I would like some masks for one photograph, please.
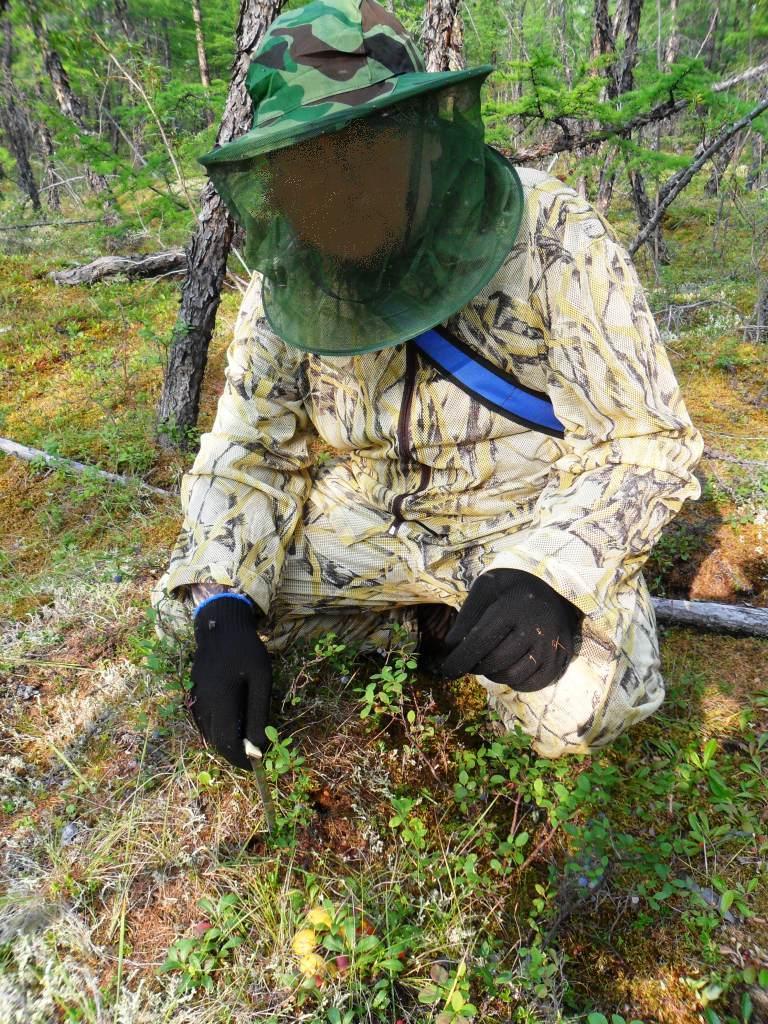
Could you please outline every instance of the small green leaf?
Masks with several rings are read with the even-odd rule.
[[[597,1012],[593,1012],[588,1015],[587,1020],[588,1024],[608,1024],[607,1018],[601,1013]]]
[[[400,973],[404,968],[403,962],[396,958],[389,958],[377,963],[379,967],[392,973]]]
[[[450,1004],[451,1009],[458,1013],[461,1010],[465,1002],[463,994],[457,990],[452,993]]]
[[[727,890],[721,895],[720,906],[720,910],[721,914],[725,915],[733,904],[735,898],[737,894],[737,892],[733,890]]]
[[[717,749],[718,744],[716,739],[712,738],[705,744],[701,761],[701,766],[705,769],[712,759]]]
[[[740,1006],[742,1020],[742,1024],[749,1024],[754,1008],[749,993],[745,991],[742,995]]]

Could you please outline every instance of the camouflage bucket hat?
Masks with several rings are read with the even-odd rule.
[[[289,344],[323,355],[352,354],[397,344],[445,320],[474,297],[498,269],[514,243],[522,213],[522,188],[512,165],[484,143],[479,90],[491,66],[452,72],[426,73],[420,52],[395,17],[373,0],[318,0],[280,16],[269,28],[245,79],[253,104],[253,128],[246,135],[199,158],[229,210],[246,232],[245,258],[250,268],[264,274],[264,307],[273,329]]]

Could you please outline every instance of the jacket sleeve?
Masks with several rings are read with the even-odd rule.
[[[211,431],[202,435],[200,449],[191,469],[182,479],[181,500],[184,519],[164,583],[166,593],[182,598],[187,592],[176,590],[197,582],[213,581],[247,593],[267,614],[280,576],[285,549],[298,523],[310,483],[309,423],[301,395],[302,353],[288,347],[269,329],[260,306],[260,282],[254,278],[242,302],[228,354],[225,385]]]
[[[565,429],[564,441],[552,441],[559,448],[529,527],[514,536],[490,566],[523,569],[543,579],[584,613],[583,632],[607,653],[616,653],[634,610],[634,580],[663,529],[687,499],[698,497],[701,488],[693,473],[703,449],[701,434],[693,427],[633,265],[602,219],[592,212],[566,225],[549,254],[542,254],[541,269],[528,298],[544,327],[547,387],[556,414]]]

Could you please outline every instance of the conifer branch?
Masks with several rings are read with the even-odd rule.
[[[682,78],[672,86],[669,97],[649,110],[630,118],[622,124],[587,131],[580,134],[563,134],[560,138],[548,141],[523,149],[514,150],[514,162],[522,164],[538,160],[561,153],[590,148],[615,138],[626,138],[634,131],[670,117],[682,112],[692,102],[689,97],[674,99],[674,89]],[[768,74],[768,60],[708,87],[712,93],[720,93],[742,83]],[[557,123],[562,128],[558,120],[550,118],[551,123]],[[539,115],[546,119],[542,110]]]
[[[710,144],[705,147],[697,158],[687,167],[673,175],[664,185],[660,200],[653,215],[643,227],[629,247],[628,252],[632,257],[648,239],[655,229],[664,213],[674,200],[710,158],[714,155],[735,135],[768,109],[768,98],[766,98],[741,119],[723,130]]]

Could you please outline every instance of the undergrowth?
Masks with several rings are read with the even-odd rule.
[[[255,781],[205,750],[188,714],[190,646],[172,648],[157,640],[146,603],[178,529],[176,489],[186,458],[160,453],[153,435],[153,415],[178,288],[168,281],[55,291],[44,275],[54,259],[52,251],[4,259],[3,318],[18,330],[0,334],[0,433],[47,452],[136,478],[128,487],[57,464],[0,462],[0,515],[7,527],[0,545],[0,718],[0,811],[3,839],[0,909],[0,1020],[15,1024],[69,1022],[400,1022],[752,1024],[768,1019],[768,901],[766,897],[768,716],[764,641],[662,631],[667,698],[661,710],[599,755],[554,762],[537,757],[522,734],[501,734],[473,681],[439,685],[425,676],[404,640],[378,661],[363,656],[329,633],[280,659],[272,745],[264,762],[277,813],[274,833],[267,831]],[[764,603],[768,596],[766,476],[765,350],[737,329],[751,302],[737,245],[718,255],[721,277],[714,283],[697,233],[683,222],[668,234],[676,262],[645,279],[690,410],[714,455],[699,467],[704,495],[666,530],[644,571],[655,593]],[[211,422],[237,295],[225,295],[204,394],[201,429]],[[167,499],[141,488],[139,480],[170,491]]]

